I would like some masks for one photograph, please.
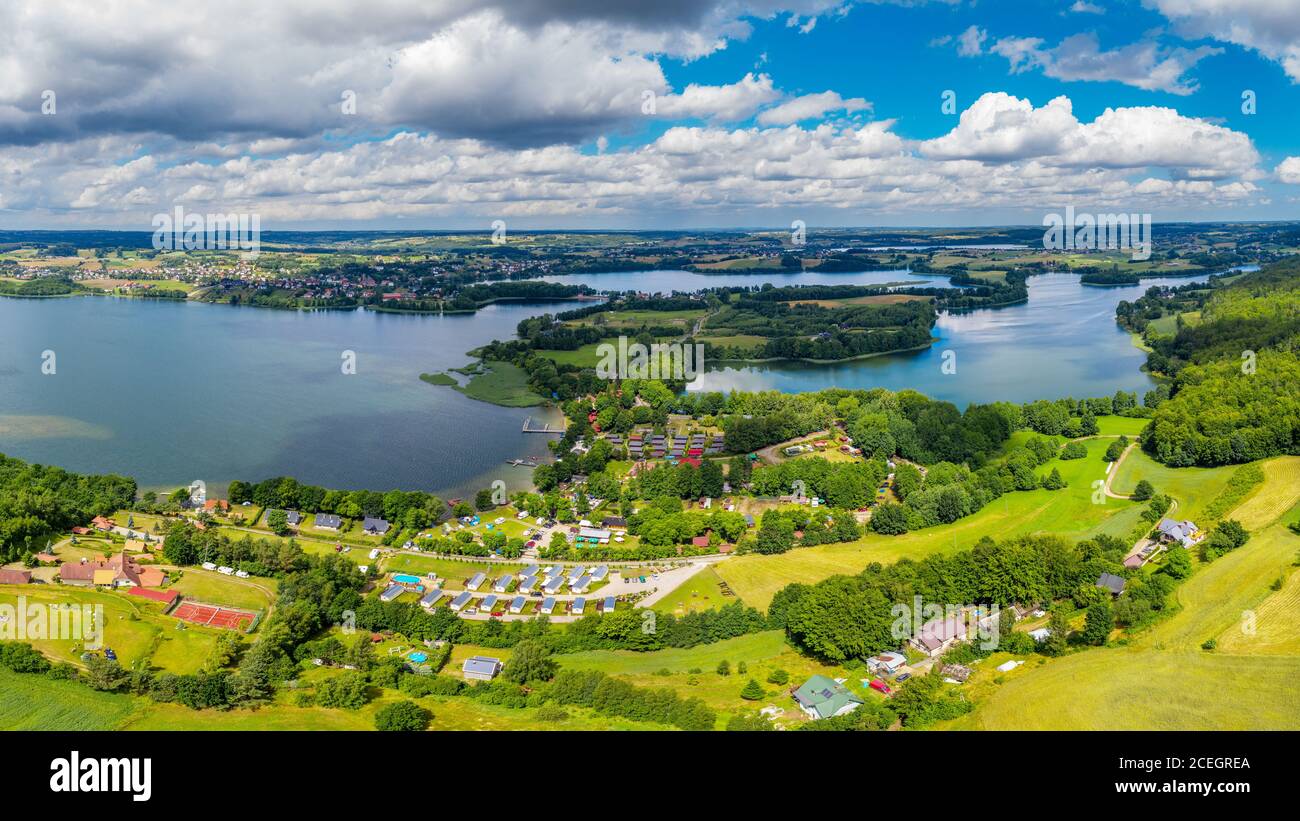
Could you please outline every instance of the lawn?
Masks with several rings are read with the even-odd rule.
[[[168,587],[184,595],[203,602],[250,610],[267,610],[274,601],[275,580],[258,578],[242,579],[190,568],[183,571],[182,577]]]
[[[1096,417],[1099,431],[1099,435],[1108,436],[1126,435],[1131,439],[1136,438],[1149,423],[1148,419],[1110,415]]]
[[[728,559],[717,566],[717,573],[741,599],[753,607],[766,608],[775,592],[792,582],[812,583],[832,575],[858,573],[871,562],[891,563],[905,557],[918,558],[937,552],[952,552],[973,547],[984,535],[996,539],[1041,532],[1057,533],[1071,540],[1081,540],[1101,532],[1124,536],[1137,521],[1142,508],[1134,502],[1107,498],[1104,504],[1094,504],[1092,482],[1103,478],[1105,467],[1101,457],[1111,440],[1087,439],[1088,456],[1074,461],[1053,460],[1037,469],[1040,475],[1056,467],[1069,486],[1059,491],[1039,490],[1009,493],[979,511],[950,525],[933,527],[899,536],[886,536],[870,533],[854,542],[795,549],[778,556],[751,554]]]
[[[483,572],[493,579],[508,572],[517,574],[528,565],[522,564],[494,564],[483,562],[464,562],[441,558],[403,553],[394,555],[384,561],[383,569],[385,573],[404,572],[423,576],[429,572],[434,572],[450,586],[460,588],[466,580],[478,572]],[[489,584],[485,583],[483,590],[491,592]]]
[[[717,608],[729,603],[738,601],[737,596],[723,596],[719,588],[723,581],[712,567],[705,567],[693,575],[675,590],[653,605],[654,610],[661,613],[671,613],[679,616],[691,612]]]

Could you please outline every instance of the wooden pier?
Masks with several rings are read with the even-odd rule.
[[[524,420],[522,428],[522,432],[527,433],[534,433],[562,435],[566,432],[563,428],[552,428],[549,423],[545,423],[540,427],[533,426],[531,416]]]

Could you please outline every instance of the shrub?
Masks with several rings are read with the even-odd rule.
[[[431,712],[413,701],[404,700],[387,705],[379,710],[375,716],[375,726],[378,731],[422,731],[427,729],[433,716]]]

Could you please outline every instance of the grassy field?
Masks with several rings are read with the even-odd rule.
[[[973,713],[947,725],[948,729],[1300,729],[1300,710],[1296,710],[1295,681],[1300,672],[1300,619],[1296,605],[1300,591],[1294,569],[1300,538],[1284,526],[1300,513],[1294,508],[1254,534],[1245,546],[1202,567],[1176,592],[1177,614],[1138,635],[1126,646],[1089,650],[1047,663],[992,689]],[[1262,489],[1229,516],[1236,516],[1262,494],[1293,494],[1288,469],[1272,468]],[[1282,590],[1272,592],[1271,583],[1289,573]],[[1214,652],[1200,649],[1207,639],[1217,640]]]
[[[851,672],[839,667],[825,665],[800,654],[787,645],[782,631],[772,630],[687,649],[669,649],[646,653],[603,650],[556,656],[563,669],[596,669],[645,687],[671,687],[683,698],[697,697],[719,712],[719,728],[733,713],[756,710],[772,703],[786,711],[778,723],[789,725],[806,720],[788,693],[789,688],[796,687],[812,675],[819,674],[834,678],[848,678],[847,685],[866,697],[877,697],[860,683],[868,675],[864,670]],[[739,694],[751,677],[764,687],[764,699],[755,702],[742,699]],[[782,686],[766,682],[769,673],[778,668],[789,673],[789,684]],[[731,673],[725,676],[716,673],[719,661],[729,661]],[[746,673],[737,672],[741,661],[746,665]]]
[[[689,330],[697,320],[706,316],[708,312],[703,309],[691,310],[665,311],[636,310],[610,311],[582,318],[568,323],[576,325],[595,325],[597,315],[603,319],[602,327],[614,329],[623,328],[639,328],[644,325],[663,326],[667,325],[680,327],[685,331]]]
[[[1041,475],[1056,467],[1069,486],[1061,491],[1038,490],[1009,493],[976,513],[949,525],[929,528],[899,536],[883,536],[871,532],[855,542],[795,549],[779,556],[748,555],[736,557],[718,564],[717,573],[745,603],[764,609],[778,590],[792,582],[812,583],[832,575],[857,573],[873,562],[891,563],[905,557],[919,558],[932,553],[969,549],[985,535],[997,539],[1040,532],[1052,532],[1077,541],[1102,532],[1124,536],[1138,520],[1142,506],[1124,500],[1106,499],[1104,504],[1094,504],[1092,482],[1104,477],[1105,465],[1101,458],[1111,439],[1087,439],[1088,457],[1067,461],[1053,460],[1037,469]],[[1229,470],[1219,469],[1225,482]]]
[[[1268,460],[1261,465],[1266,480],[1232,514],[1247,530],[1254,530],[1274,521],[1300,502],[1300,457],[1291,456]]]
[[[1171,468],[1157,462],[1136,447],[1124,461],[1111,487],[1115,493],[1130,495],[1138,481],[1145,479],[1151,483],[1157,492],[1172,495],[1179,503],[1177,517],[1196,520],[1206,506],[1222,492],[1235,467],[1201,468]]]
[[[76,682],[54,681],[43,676],[18,674],[0,667],[0,728],[7,730],[113,730],[130,716],[137,700],[129,696],[98,692]]]
[[[23,596],[29,608],[33,605],[66,607],[103,606],[103,646],[114,650],[123,666],[129,668],[141,659],[150,658],[154,667],[174,673],[192,672],[202,666],[214,644],[219,631],[192,625],[183,630],[177,629],[178,621],[161,614],[161,605],[122,594],[68,586],[45,585],[0,586],[0,602],[16,606],[19,595]],[[70,636],[30,640],[31,644],[51,659],[79,664],[83,640]]]
[[[274,601],[275,579],[241,579],[202,571],[191,568],[184,571],[182,577],[168,587],[188,597],[209,603],[250,610],[267,610]]]
[[[1139,435],[1151,420],[1112,415],[1096,416],[1100,436],[1109,436],[1127,435],[1131,439]]]
[[[690,577],[685,583],[653,605],[653,609],[661,613],[671,613],[679,616],[690,612],[713,609],[738,600],[736,596],[724,596],[720,591],[722,580],[712,567],[705,567]]]

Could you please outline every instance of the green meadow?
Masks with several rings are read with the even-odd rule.
[[[1294,505],[1257,530],[1244,546],[1198,569],[1176,592],[1176,613],[1133,637],[1126,645],[1087,650],[1042,664],[997,684],[984,677],[976,711],[944,726],[954,729],[1274,729],[1300,729],[1295,683],[1300,672],[1300,574],[1295,573],[1300,537],[1284,526],[1300,516]],[[1266,482],[1228,516],[1275,508],[1274,499],[1293,500],[1296,493],[1291,472],[1300,458],[1286,457],[1266,463]],[[1213,650],[1201,649],[1208,640],[1214,640]]]

